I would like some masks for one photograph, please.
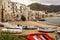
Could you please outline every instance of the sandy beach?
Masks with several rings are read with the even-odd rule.
[[[9,22],[9,23],[22,25],[23,26],[40,26],[49,27],[53,27],[55,25],[46,24],[41,22],[29,21],[23,21],[25,22],[21,21],[19,22]],[[45,32],[40,32],[36,29],[37,30],[22,30],[24,31],[20,34],[14,34],[17,35],[25,35],[35,33],[43,33]],[[47,33],[48,35],[54,38],[56,37],[54,36],[58,35],[54,32],[52,33]],[[59,28],[59,30],[60,30],[60,29]]]
[[[52,27],[56,25],[47,24],[43,22],[39,22],[31,21],[21,21],[19,22],[8,22],[14,24],[18,24],[24,26],[39,26],[48,27]]]
[[[10,23],[23,25],[24,26],[39,26],[50,27],[54,27],[55,25],[46,24],[42,22],[38,22],[30,21],[21,22],[23,21],[19,22],[10,22]],[[23,30],[22,34],[17,34],[20,35],[25,35],[33,33],[44,33],[42,32],[38,32],[38,30]],[[54,38],[55,38],[56,34],[55,32],[51,33],[46,33],[49,35]]]

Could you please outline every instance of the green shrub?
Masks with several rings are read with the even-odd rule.
[[[22,14],[21,19],[22,21],[26,21],[25,15],[24,17]]]
[[[23,36],[23,35],[20,36],[7,33],[1,33],[0,31],[0,40],[27,40],[26,35]]]
[[[13,35],[8,33],[0,33],[0,40],[19,40],[19,39],[17,35]]]

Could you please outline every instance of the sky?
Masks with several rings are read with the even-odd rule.
[[[23,4],[28,5],[32,3],[36,3],[34,2],[40,3],[46,5],[60,5],[60,0],[12,0],[10,1],[18,2]]]

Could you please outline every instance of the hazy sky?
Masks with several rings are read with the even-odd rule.
[[[49,4],[56,5],[60,5],[60,0],[12,0],[12,1],[21,3],[27,5],[28,5],[32,3],[37,2],[42,4],[51,5]]]

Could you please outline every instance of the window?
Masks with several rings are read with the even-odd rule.
[[[17,19],[19,16],[20,15],[17,15]]]
[[[10,7],[9,5],[8,7]]]
[[[5,11],[6,13],[6,10]]]

